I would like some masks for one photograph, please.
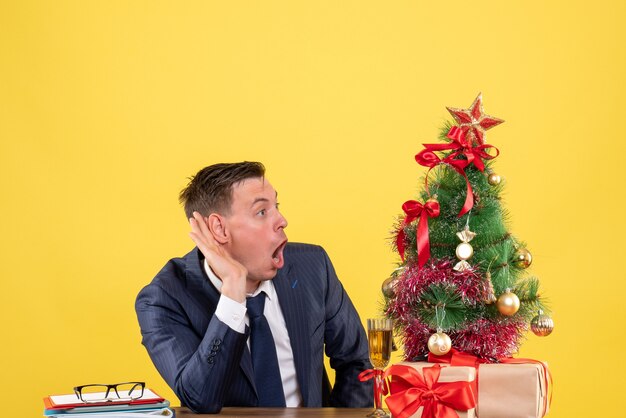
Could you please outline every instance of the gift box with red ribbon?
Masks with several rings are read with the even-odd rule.
[[[420,362],[403,362],[390,366],[385,373],[385,377],[389,379],[389,395],[385,401],[394,418],[475,418],[474,410],[476,403],[475,380],[475,369],[471,367],[456,367]]]
[[[429,355],[429,361],[433,363],[451,367],[462,366],[470,366],[476,369],[477,402],[476,413],[479,418],[541,418],[548,412],[550,401],[549,393],[552,379],[546,363],[532,359],[524,358],[505,358],[499,359],[499,363],[489,363],[470,354],[452,349],[449,353],[444,356]]]
[[[478,371],[478,404],[477,411],[480,418],[542,418],[549,410],[547,368],[544,364],[537,363],[487,364],[480,364]]]

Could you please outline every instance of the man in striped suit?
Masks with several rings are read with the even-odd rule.
[[[191,225],[191,237],[197,246],[183,258],[173,258],[137,296],[136,309],[145,347],[156,367],[184,405],[197,412],[217,413],[223,406],[366,407],[372,405],[372,385],[358,381],[358,373],[370,367],[366,335],[354,306],[343,288],[325,251],[319,246],[286,243],[286,220],[279,211],[276,191],[264,177],[265,171],[261,163],[244,162],[209,166],[197,173],[179,196]],[[327,379],[323,361],[324,350],[336,372],[335,384],[332,390]]]

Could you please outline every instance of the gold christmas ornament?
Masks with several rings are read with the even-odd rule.
[[[485,275],[485,279],[487,287],[487,292],[484,300],[485,304],[489,305],[495,303],[497,300],[491,279],[491,275],[489,271],[487,271]]]
[[[397,283],[399,278],[396,276],[392,276],[383,281],[382,286],[382,291],[383,295],[387,298],[391,298],[395,297],[395,287]]]
[[[516,253],[515,255],[515,259],[513,263],[516,267],[525,269],[529,267],[531,265],[532,261],[532,254],[525,248],[519,248]]]
[[[503,315],[508,316],[512,316],[518,311],[520,306],[520,302],[518,296],[509,289],[506,289],[505,293],[501,294],[497,301],[497,307],[499,312]]]
[[[554,328],[554,323],[551,317],[547,315],[543,314],[542,310],[538,310],[538,315],[533,318],[530,323],[531,329],[534,334],[538,336],[547,336],[551,334]]]
[[[471,231],[470,231],[468,226],[466,225],[463,231],[458,232],[456,235],[462,242],[457,246],[456,251],[456,256],[460,261],[455,265],[453,269],[457,271],[462,271],[466,270],[471,267],[467,260],[472,257],[473,253],[473,247],[469,243],[477,234]]]
[[[452,346],[450,337],[439,328],[436,333],[431,335],[428,341],[428,349],[432,354],[441,356],[447,354],[450,350]]]
[[[499,185],[501,182],[501,176],[493,172],[491,172],[488,176],[488,183],[493,186]]]

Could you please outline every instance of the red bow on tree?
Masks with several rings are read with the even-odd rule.
[[[407,201],[403,204],[402,208],[406,216],[397,236],[396,241],[397,248],[403,261],[405,250],[405,235],[404,228],[416,219],[419,219],[416,238],[417,243],[418,263],[419,267],[422,267],[430,257],[430,247],[429,240],[428,217],[437,217],[440,212],[440,207],[437,199],[429,199],[425,204],[412,200]]]
[[[471,185],[464,170],[469,165],[474,164],[479,171],[484,171],[485,167],[484,160],[489,160],[495,158],[499,154],[499,150],[494,146],[487,144],[478,145],[474,147],[471,140],[466,137],[466,132],[457,126],[453,126],[446,136],[453,141],[447,144],[423,144],[425,149],[421,151],[415,156],[416,162],[421,165],[429,168],[429,170],[440,164],[448,164],[464,178],[466,182],[466,200],[458,216],[459,217],[470,211],[473,206],[473,193]],[[442,160],[435,152],[438,151],[445,151],[448,150],[454,151]],[[485,150],[492,148],[496,150],[496,155],[489,155]],[[462,155],[466,158],[456,158]],[[425,188],[428,189],[427,183]]]
[[[470,382],[460,381],[442,383],[438,382],[442,366],[438,365],[422,368],[423,375],[412,367],[400,365],[393,365],[385,373],[385,377],[392,376],[390,387],[390,395],[386,399],[387,406],[395,418],[406,418],[412,416],[421,405],[423,409],[421,417],[426,418],[459,418],[455,410],[466,411],[476,406],[476,395]]]

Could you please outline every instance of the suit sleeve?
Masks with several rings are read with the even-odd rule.
[[[330,360],[331,367],[336,371],[335,384],[331,393],[330,402],[332,407],[369,407],[373,405],[373,390],[372,381],[360,382],[357,375],[362,371],[372,367],[369,358],[367,337],[358,314],[356,310],[339,280],[328,256],[324,251],[327,275],[327,286],[326,300],[325,351]]]
[[[164,379],[175,392],[185,406],[198,413],[218,413],[224,404],[224,396],[237,372],[246,343],[247,335],[234,331],[213,315],[204,335],[199,335],[192,327],[179,302],[157,284],[153,283],[145,287],[138,296],[135,304],[142,335],[142,341],[156,367]]]

